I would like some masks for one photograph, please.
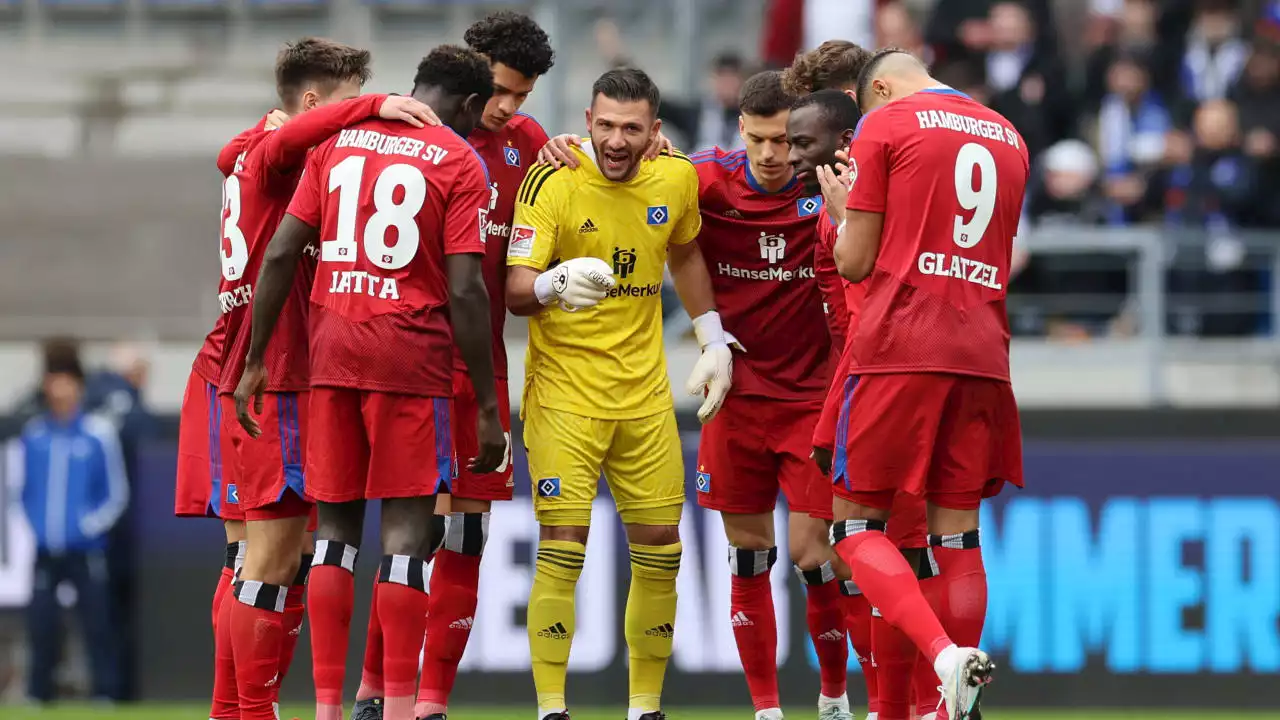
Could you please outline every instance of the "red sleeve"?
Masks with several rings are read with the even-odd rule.
[[[490,200],[490,188],[486,169],[480,158],[469,145],[465,145],[467,152],[463,152],[457,176],[447,198],[444,217],[444,254],[484,253],[483,227],[485,214]]]
[[[228,177],[235,172],[236,160],[248,145],[250,138],[264,130],[266,121],[266,115],[256,125],[242,132],[233,138],[219,153],[217,159],[217,165],[219,170],[224,177]]]
[[[854,180],[845,206],[852,210],[883,213],[886,206],[890,146],[889,121],[883,109],[864,116],[851,147],[851,169]]]
[[[323,158],[327,153],[319,150],[308,157],[302,176],[294,193],[287,212],[308,225],[317,228],[321,225],[321,200],[323,196],[322,184],[324,173]]]
[[[841,353],[833,375],[832,381],[824,402],[823,409],[816,425],[812,442],[814,447],[833,449],[845,382],[849,375],[849,369],[852,363],[852,354],[846,346]]]
[[[825,317],[831,339],[831,345],[834,353],[839,353],[843,347],[850,320],[849,311],[846,304],[843,279],[838,274],[833,255],[833,248],[836,237],[836,227],[828,214],[823,210],[818,219],[818,233],[819,241],[815,252],[814,269],[824,303]]]
[[[309,149],[320,144],[347,126],[375,116],[388,95],[382,94],[367,95],[311,110],[297,115],[263,141],[259,149],[261,166],[278,174],[286,174],[303,164]]]

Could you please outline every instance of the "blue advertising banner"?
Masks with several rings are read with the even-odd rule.
[[[1280,440],[1079,441],[1028,441],[1025,446],[1026,490],[1009,490],[983,508],[981,539],[991,590],[983,644],[998,657],[1000,702],[1011,705],[1127,705],[1268,704],[1280,667]],[[221,560],[222,534],[218,522],[172,518],[173,445],[163,443],[147,448],[135,489],[141,546],[144,696],[173,698],[202,697],[207,693],[209,599]],[[686,553],[679,581],[680,605],[669,683],[673,697],[684,703],[741,704],[747,698],[729,622],[727,548],[719,518],[698,508],[693,493],[697,435],[685,434],[686,473],[690,496],[681,530]],[[522,448],[516,448],[517,500],[496,505],[482,570],[480,607],[458,688],[460,700],[491,700],[495,679],[513,702],[532,700],[524,612],[537,536]],[[625,648],[620,627],[629,575],[624,537],[603,485],[596,505],[588,560],[578,595],[578,626],[570,668],[591,678],[571,681],[570,693],[579,704],[620,702],[626,694]],[[773,572],[784,700],[810,702],[817,689],[816,665],[805,627],[803,596],[784,560]],[[357,680],[365,604],[376,561],[376,515],[370,514],[356,588],[360,591],[348,676]],[[310,670],[301,651],[285,693],[306,698]],[[779,558],[787,558],[784,510],[778,509]],[[854,663],[850,696],[862,697]],[[0,551],[9,568],[21,558]],[[3,600],[16,599],[7,587]]]

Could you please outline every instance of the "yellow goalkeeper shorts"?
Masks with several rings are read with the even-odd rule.
[[[524,437],[533,489],[535,513],[540,525],[589,526],[592,507],[602,470],[624,524],[678,525],[684,502],[684,466],[675,414],[671,409],[643,418],[619,420],[599,419],[535,405],[525,411]]]

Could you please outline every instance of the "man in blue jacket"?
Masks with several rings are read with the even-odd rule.
[[[106,560],[107,536],[128,506],[128,483],[117,431],[107,418],[83,413],[84,373],[77,357],[47,358],[43,386],[46,409],[29,421],[13,447],[12,466],[20,471],[22,506],[36,538],[37,553],[28,623],[31,656],[29,694],[34,701],[50,702],[54,695],[54,673],[60,654],[60,612],[56,588],[68,580],[77,591],[77,606],[91,663],[94,697],[107,698],[118,696],[117,652],[109,602],[109,572]]]

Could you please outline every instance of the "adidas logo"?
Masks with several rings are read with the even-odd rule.
[[[829,641],[842,641],[846,638],[844,632],[836,629],[832,629],[823,633],[818,636],[818,639]]]
[[[664,638],[672,638],[674,631],[673,625],[669,623],[665,623],[646,630],[645,634],[648,636]]]
[[[473,617],[468,617],[456,620],[449,625],[449,629],[468,630],[472,629],[473,625]]]
[[[736,209],[731,208],[723,212],[723,216],[739,220],[743,219],[743,215]]]
[[[743,611],[739,611],[731,616],[731,625],[734,627],[754,626],[754,622],[747,617]]]
[[[569,639],[569,634],[566,627],[559,621],[551,626],[537,632],[537,636],[555,640],[565,640]]]
[[[589,217],[580,227],[578,231],[580,234],[598,232],[598,228]]]

